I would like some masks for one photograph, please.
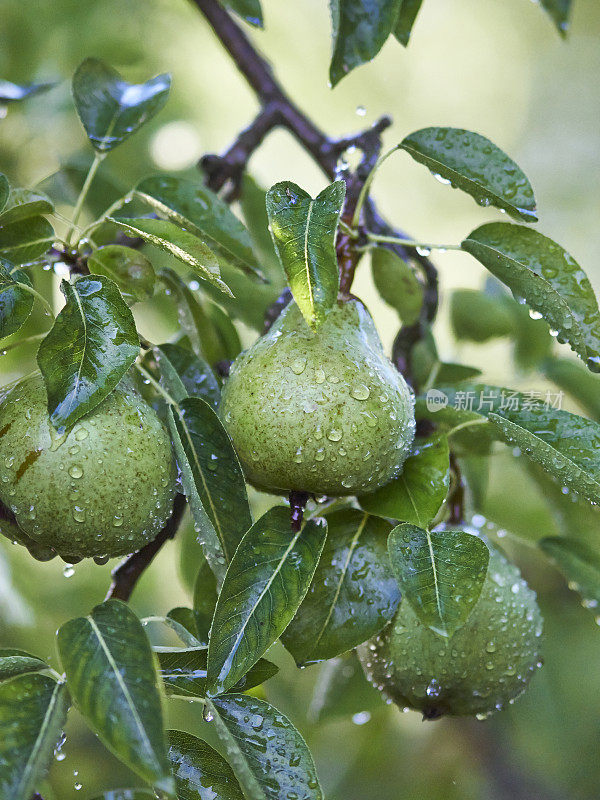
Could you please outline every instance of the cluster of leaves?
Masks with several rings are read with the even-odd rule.
[[[354,69],[372,60],[380,51],[390,36],[404,46],[408,46],[414,24],[423,4],[423,0],[348,0],[329,0],[332,23],[332,54],[329,71],[330,82],[333,87]],[[540,5],[550,17],[561,35],[565,36],[568,30],[573,0],[540,0]],[[225,5],[255,27],[263,28],[263,18],[259,0],[222,0]]]

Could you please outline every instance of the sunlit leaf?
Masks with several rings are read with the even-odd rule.
[[[78,115],[94,148],[100,152],[106,152],[114,148],[135,132],[164,106],[170,90],[171,80],[169,75],[163,74],[141,84],[131,84],[125,81],[117,71],[97,59],[87,58],[78,68],[73,78],[73,94]]]
[[[224,758],[204,741],[188,733],[172,729],[169,733],[170,748],[169,755],[176,784],[178,800],[244,800],[244,796],[232,769]]]
[[[282,641],[299,666],[330,658],[349,650],[378,633],[393,616],[400,601],[400,593],[390,566],[386,546],[387,537],[392,527],[389,523],[354,509],[348,509],[327,515],[328,535],[318,566],[308,592],[293,620],[282,635]]]
[[[153,349],[155,354],[161,377],[169,393],[177,403],[188,397],[197,397],[205,401],[214,408],[218,406],[220,395],[220,389],[217,380],[208,364],[186,348],[174,344],[166,343]]]
[[[9,270],[10,264],[0,259],[0,340],[18,331],[28,318],[33,307],[34,297],[30,292],[23,288],[21,284],[31,285],[28,274],[18,269],[11,274]]]
[[[173,794],[173,779],[170,774],[157,674],[150,644],[139,620],[126,604],[114,599],[93,608],[91,615],[71,620],[61,627],[58,633],[58,648],[62,664],[74,702],[92,729],[115,755],[141,777],[169,794]]]
[[[423,286],[416,276],[412,267],[391,250],[377,247],[372,251],[371,262],[373,278],[377,289],[383,300],[397,311],[403,323],[407,325],[411,325],[416,322],[419,316],[423,302]]]
[[[391,532],[388,542],[390,559],[405,601],[409,603],[422,623],[440,636],[449,637],[466,622],[478,599],[487,574],[489,551],[485,542],[474,535],[460,530],[446,530],[430,532],[410,524],[401,524]]]
[[[339,286],[339,277],[335,246],[335,235],[345,195],[345,182],[337,181],[324,189],[315,199],[294,183],[282,182],[274,185],[267,193],[266,204],[274,244],[295,299],[303,315],[310,326],[316,328],[336,300]]]
[[[400,6],[397,19],[394,30],[394,34],[397,39],[402,45],[407,46],[410,38],[413,27],[422,4],[422,0],[400,0]]]
[[[33,216],[23,219],[18,219],[5,225],[0,221],[0,256],[10,261],[14,264],[24,264],[35,260],[46,253],[52,245],[54,238],[54,231],[51,224],[42,216]]]
[[[133,317],[115,284],[108,278],[98,275],[79,276],[72,284],[63,279],[61,288],[67,303],[56,319],[53,327],[40,346],[37,359],[48,392],[48,408],[52,424],[58,429],[65,428],[97,406],[117,385],[139,353],[139,341]]]
[[[88,266],[91,272],[103,275],[114,281],[120,290],[128,305],[148,299],[154,294],[155,273],[151,263],[147,257],[135,249],[120,245],[113,244],[98,248],[91,254],[88,260]]]
[[[208,690],[210,694],[222,693],[234,685],[282,633],[293,618],[308,589],[318,563],[326,533],[326,524],[310,519],[297,533],[291,530],[289,508],[277,507],[271,509],[252,526],[240,543],[228,568],[217,603],[211,630],[208,665]]]
[[[404,138],[399,147],[405,150],[417,161],[423,164],[436,176],[471,195],[482,206],[492,205],[504,210],[515,219],[530,222],[536,221],[536,206],[534,194],[528,179],[516,163],[488,139],[476,133],[462,129],[432,127],[417,131]]]

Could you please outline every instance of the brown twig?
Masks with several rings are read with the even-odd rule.
[[[150,564],[165,542],[174,537],[181,522],[186,506],[186,498],[179,493],[175,498],[171,516],[160,533],[150,542],[140,550],[127,557],[112,572],[112,582],[105,599],[119,599],[125,601],[129,600],[135,586],[142,574]]]

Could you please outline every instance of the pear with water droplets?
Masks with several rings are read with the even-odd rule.
[[[374,491],[399,473],[411,447],[415,425],[412,394],[403,378],[387,359],[371,316],[360,300],[352,298],[334,305],[315,332],[308,326],[295,302],[290,303],[267,333],[235,360],[224,388],[219,412],[240,459],[247,479],[259,489],[276,493],[294,490],[329,496],[349,495]]]
[[[373,684],[400,707],[408,707],[421,711],[426,719],[435,719],[445,715],[484,717],[510,703],[525,690],[533,673],[540,664],[539,646],[543,623],[535,594],[521,577],[519,570],[498,551],[490,548],[489,569],[478,601],[465,623],[449,639],[438,635],[422,624],[406,600],[402,600],[394,621],[376,637],[359,648],[358,653],[366,675]]]
[[[13,513],[24,536],[15,538],[29,547],[44,548],[44,552],[55,551],[69,563],[85,557],[119,556],[135,551],[154,538],[164,525],[171,512],[176,476],[169,437],[153,409],[141,398],[126,379],[101,403],[61,436],[53,427],[48,416],[46,391],[41,376],[36,374],[18,383],[0,404],[0,501]]]

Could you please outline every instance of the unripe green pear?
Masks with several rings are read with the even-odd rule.
[[[441,637],[422,624],[406,600],[402,600],[394,621],[376,637],[359,648],[358,654],[368,679],[398,706],[420,710],[426,719],[434,719],[444,715],[484,717],[510,703],[524,691],[533,673],[540,664],[539,643],[543,624],[535,594],[521,577],[519,570],[499,552],[491,549],[488,572],[478,601],[464,625],[449,638]]]
[[[414,435],[413,397],[405,381],[386,357],[371,316],[360,300],[351,299],[333,306],[315,332],[310,329],[294,301],[286,307],[268,332],[234,361],[222,394],[220,414],[237,452],[248,480],[260,489],[277,493],[294,490],[323,495],[348,495],[373,491],[398,474],[410,450]]]
[[[155,537],[163,526],[171,511],[176,475],[169,438],[155,412],[137,394],[128,379],[124,379],[106,399],[64,434],[60,436],[49,421],[45,388],[40,374],[36,374],[17,384],[0,405],[0,501],[13,512],[20,528],[35,544],[56,550],[66,561],[75,561],[87,556],[118,556],[133,552]]]

